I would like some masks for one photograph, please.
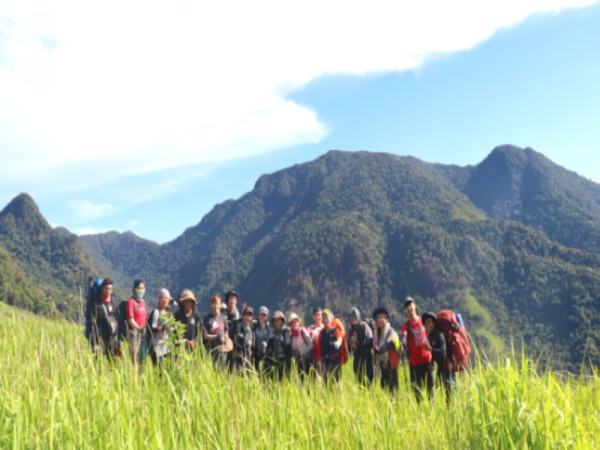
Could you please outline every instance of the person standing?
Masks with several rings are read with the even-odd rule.
[[[199,336],[202,336],[202,320],[200,315],[196,308],[197,302],[192,291],[186,288],[180,295],[178,301],[180,309],[175,316],[175,320],[186,326],[182,334],[177,337],[184,342],[184,347],[187,352],[192,353],[197,349]]]
[[[158,366],[162,368],[164,358],[170,353],[170,349],[168,345],[169,333],[169,327],[165,325],[165,317],[170,314],[169,306],[172,299],[168,289],[161,289],[158,296],[158,306],[149,314],[148,324],[150,335],[148,349],[148,353],[154,366]]]
[[[100,346],[103,354],[109,359],[113,359],[117,355],[118,345],[118,334],[119,312],[113,293],[113,280],[110,278],[105,278],[100,285],[100,291],[98,297],[90,304],[88,313],[91,323],[90,341],[95,353]]]
[[[421,319],[417,314],[417,306],[415,302],[412,298],[408,297],[404,304],[404,309],[408,317],[408,321],[402,325],[401,333],[403,345],[407,348],[409,361],[411,383],[417,399],[420,403],[423,397],[422,390],[427,388],[430,399],[433,393],[433,376],[431,367],[432,357],[431,351],[426,348],[427,338],[427,333]]]
[[[242,313],[242,319],[235,322],[232,334],[233,345],[232,358],[232,366],[235,373],[242,374],[253,369],[253,360],[254,336],[252,329],[253,316],[254,312],[252,307],[245,307]]]
[[[424,347],[431,352],[433,361],[437,367],[437,372],[436,376],[438,383],[444,387],[447,402],[449,405],[452,390],[455,384],[454,377],[454,372],[450,367],[448,356],[451,355],[451,351],[442,331],[438,326],[437,316],[431,312],[427,312],[422,315],[422,321],[428,334],[428,341]]]
[[[231,333],[235,330],[237,322],[239,322],[242,318],[237,307],[239,297],[237,292],[230,290],[225,295],[225,302],[226,310],[227,322],[229,333],[228,337],[233,340]],[[227,359],[226,363],[230,372],[233,370],[233,366],[230,364],[233,358],[231,352],[227,352]]]
[[[268,371],[277,379],[282,380],[289,372],[291,357],[291,336],[289,328],[285,325],[286,321],[285,315],[280,311],[275,311],[271,319],[272,329],[272,336],[269,341],[268,346]]]
[[[260,307],[257,319],[253,324],[253,331],[255,339],[255,344],[253,353],[254,363],[254,367],[258,374],[262,374],[266,360],[268,354],[267,350],[270,338],[272,337],[272,327],[268,322],[269,310],[264,306]]]
[[[141,364],[145,356],[145,352],[147,312],[144,299],[145,289],[145,283],[143,279],[135,279],[133,287],[133,296],[127,302],[125,310],[127,329],[127,340],[132,360],[136,364]]]
[[[313,316],[314,324],[308,327],[307,328],[311,336],[313,343],[313,349],[316,348],[321,332],[323,328],[322,313],[322,308],[313,308]],[[308,359],[309,372],[311,368],[317,374],[323,374],[320,370],[319,364],[316,359],[316,355],[314,351],[313,352]]]
[[[203,324],[203,337],[206,348],[212,358],[215,370],[220,370],[225,367],[227,354],[220,351],[226,343],[229,333],[229,329],[226,316],[221,312],[221,299],[219,295],[213,295],[210,301],[210,305],[211,311],[205,316]]]
[[[322,312],[322,317],[324,328],[321,330],[315,352],[316,358],[319,363],[325,382],[337,383],[341,379],[342,365],[343,361],[342,352],[342,347],[344,344],[344,334],[340,327],[335,324],[332,312],[328,308]]]
[[[302,380],[308,375],[311,367],[308,359],[312,359],[313,349],[313,343],[311,335],[306,329],[301,326],[301,320],[297,314],[292,312],[287,323],[290,328],[291,338],[291,347],[292,357],[295,361]]]
[[[357,381],[362,384],[371,385],[373,378],[373,331],[367,322],[361,320],[361,315],[358,308],[352,308],[349,315],[350,328],[348,334],[349,349],[354,359],[353,364],[353,368]]]
[[[398,372],[398,364],[400,360],[401,350],[401,345],[398,336],[389,323],[389,315],[386,308],[381,307],[376,309],[373,314],[373,318],[375,322],[374,343],[374,351],[382,389],[386,389],[392,392],[396,391],[399,385]]]

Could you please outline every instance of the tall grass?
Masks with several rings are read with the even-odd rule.
[[[378,388],[366,389],[356,384],[348,365],[338,386],[304,385],[296,379],[280,383],[265,383],[253,377],[242,378],[214,373],[209,363],[199,358],[183,358],[160,374],[149,366],[141,372],[124,359],[112,367],[104,358],[93,358],[79,329],[71,324],[49,321],[0,305],[0,448],[301,448],[520,448],[595,448],[600,435],[600,380],[597,374],[588,377],[570,378],[552,373],[538,374],[525,357],[508,358],[493,365],[480,364],[470,374],[459,377],[457,393],[448,409],[442,391],[436,391],[434,402],[417,405],[402,370],[400,391],[392,396]]]

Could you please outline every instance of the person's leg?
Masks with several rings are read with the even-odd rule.
[[[367,384],[370,386],[372,383],[374,377],[373,362],[373,358],[371,354],[370,354],[366,357],[365,362],[365,371]]]
[[[361,358],[356,354],[355,353],[353,360],[353,369],[356,379],[358,383],[362,383],[363,374],[361,368],[362,370]]]
[[[418,402],[422,401],[422,394],[420,386],[422,378],[420,367],[422,366],[414,366],[410,365],[410,376],[412,388]]]
[[[426,387],[430,401],[434,400],[433,399],[434,389],[434,377],[432,365],[428,364],[423,366],[424,374],[424,383]]]

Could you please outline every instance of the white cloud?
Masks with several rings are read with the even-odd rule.
[[[98,219],[114,212],[116,208],[110,204],[96,204],[88,200],[83,200],[81,201],[70,201],[69,204],[77,213],[80,218],[84,219],[93,220]]]
[[[137,226],[140,222],[137,220],[132,220],[127,223],[128,226],[133,227]]]
[[[313,111],[286,99],[287,94],[323,74],[357,74],[415,69],[431,55],[469,49],[501,28],[511,26],[536,13],[545,13],[592,4],[591,0],[452,1],[396,2],[306,1],[299,3],[275,1],[234,2],[114,1],[97,2],[0,0],[0,146],[1,152],[0,177],[4,182],[17,181],[26,173],[42,181],[52,179],[79,162],[98,168],[98,176],[81,175],[71,187],[165,169],[243,157],[292,145],[322,140],[328,131]],[[82,217],[95,218],[111,212],[111,206],[80,203],[78,209]]]

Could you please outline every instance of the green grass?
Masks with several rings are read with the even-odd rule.
[[[279,384],[264,383],[253,378],[239,378],[214,373],[208,363],[199,358],[183,359],[160,376],[149,367],[141,373],[124,360],[112,367],[103,359],[94,360],[78,327],[64,322],[52,322],[0,304],[0,448],[288,448],[503,448],[595,448],[600,432],[600,380],[598,376],[572,378],[552,373],[538,374],[524,357],[499,360],[495,365],[480,365],[469,374],[460,378],[456,395],[450,408],[446,407],[442,392],[436,392],[434,404],[416,405],[403,372],[400,392],[392,397],[378,388],[367,390],[355,384],[347,365],[340,386],[303,385],[296,380]]]

